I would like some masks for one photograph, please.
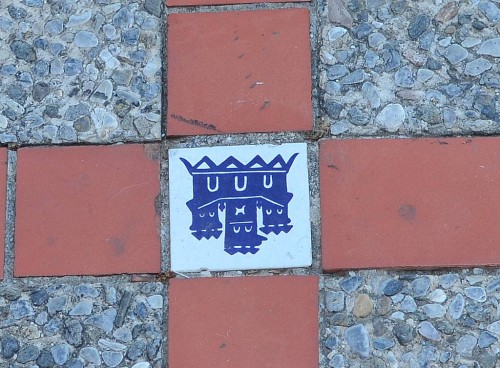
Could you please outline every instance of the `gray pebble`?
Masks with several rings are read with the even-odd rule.
[[[161,17],[162,8],[162,4],[163,4],[161,0],[145,0],[144,5],[145,10],[151,14],[157,17]]]
[[[427,304],[422,307],[423,311],[428,318],[438,318],[442,317],[446,314],[446,310],[442,305],[438,304]]]
[[[70,16],[68,22],[66,23],[66,27],[68,28],[73,27],[77,27],[81,26],[85,24],[90,20],[92,15],[92,11],[90,10],[85,10],[80,14],[74,14]]]
[[[55,364],[55,362],[52,355],[50,351],[46,349],[43,349],[40,353],[40,354],[36,360],[36,364],[41,368],[52,368]]]
[[[344,337],[348,345],[353,353],[363,358],[368,358],[370,354],[370,348],[368,332],[364,326],[360,324],[352,326],[346,329]]]
[[[102,358],[107,367],[116,367],[122,362],[123,358],[123,354],[119,352],[111,351],[104,351],[102,354]]]
[[[339,312],[345,309],[345,295],[343,291],[327,291],[325,295],[325,301],[326,309],[330,312]]]
[[[380,111],[375,120],[376,124],[383,129],[389,132],[396,132],[402,125],[406,118],[406,114],[404,108],[399,104],[388,104]],[[395,295],[398,291],[391,295]]]
[[[46,28],[47,32],[53,35],[57,35],[63,32],[63,24],[62,20],[58,19],[54,19],[49,21],[45,24],[45,30]]]
[[[363,281],[363,278],[359,276],[350,276],[345,278],[344,278],[340,281],[339,285],[343,291],[347,293],[351,293],[357,290]]]
[[[395,84],[400,87],[409,88],[413,87],[415,83],[415,82],[414,78],[412,74],[412,70],[407,66],[405,66],[401,68],[395,73]]]
[[[45,97],[49,95],[50,91],[50,88],[48,84],[44,82],[39,82],[34,85],[33,92],[33,100],[37,102],[42,101]]]
[[[133,342],[128,350],[126,355],[128,359],[134,361],[143,356],[147,346],[144,340],[137,340]]]
[[[477,52],[478,54],[483,55],[487,55],[495,57],[500,57],[500,36],[499,38],[495,38],[484,41]]]
[[[336,122],[334,125],[333,123],[330,129],[331,133],[331,134],[336,135],[344,133],[350,129],[350,127],[348,123],[344,121],[339,121],[341,122]]]
[[[500,19],[500,9],[493,2],[489,1],[481,1],[478,6],[478,7],[483,14],[487,17],[489,21],[494,23],[499,21]]]
[[[379,350],[386,350],[391,349],[394,345],[395,344],[393,340],[388,338],[380,337],[382,338],[375,338],[373,341],[373,345],[374,349]]]
[[[410,38],[414,40],[418,38],[426,31],[430,24],[430,17],[424,14],[420,14],[413,18],[408,27],[408,34]]]
[[[89,115],[90,111],[89,105],[84,103],[80,103],[78,104],[69,106],[64,116],[65,120],[73,121],[80,117],[87,115]]]
[[[132,334],[129,328],[125,327],[123,327],[116,329],[113,333],[113,337],[114,337],[118,340],[126,343],[132,341]]]
[[[328,367],[337,368],[343,368],[344,366],[344,356],[340,354],[335,354],[329,362],[328,365]]]
[[[480,58],[466,64],[466,66],[464,72],[466,75],[473,76],[477,76],[492,68],[492,64],[486,59],[482,58]]]
[[[36,53],[34,48],[28,43],[24,41],[17,40],[12,42],[10,47],[12,51],[16,57],[29,63],[36,61]]]
[[[484,288],[480,287],[472,286],[474,287],[469,287],[465,288],[465,295],[469,298],[476,301],[481,302],[485,302],[487,298]]]
[[[94,33],[87,31],[80,31],[75,34],[74,43],[77,47],[85,48],[89,48],[97,46],[99,42],[97,38]]]
[[[68,343],[74,346],[80,346],[82,342],[82,338],[83,328],[82,324],[76,319],[69,319],[65,321],[64,338]]]
[[[411,296],[407,295],[406,295],[402,301],[400,305],[400,310],[405,313],[412,313],[416,311],[417,310],[417,306],[414,300]]]
[[[73,359],[68,365],[67,367],[70,368],[84,368],[84,364],[82,360],[78,359]]]
[[[27,363],[31,361],[35,361],[38,357],[40,353],[40,349],[37,346],[33,345],[28,345],[19,351],[16,361],[19,363],[23,364]]]
[[[382,44],[386,41],[386,38],[382,33],[377,32],[370,34],[368,37],[368,43],[370,47],[375,48],[376,48]]]
[[[91,363],[97,365],[101,365],[101,358],[97,349],[93,347],[85,347],[80,350],[79,356],[83,359],[89,363]]]
[[[417,330],[419,334],[428,339],[432,341],[439,341],[441,340],[441,336],[440,334],[431,323],[427,321],[422,321],[418,326]]]
[[[478,346],[482,349],[484,349],[492,345],[492,344],[497,342],[497,338],[490,333],[485,331],[482,331],[479,336],[478,341]]]
[[[19,300],[12,302],[10,305],[10,312],[12,316],[16,320],[35,315],[35,313],[32,307],[28,301],[24,300]]]
[[[415,329],[411,326],[404,322],[397,322],[393,328],[393,332],[398,341],[401,345],[405,346],[409,344],[415,339],[416,335]]]
[[[75,76],[79,74],[83,71],[83,63],[81,60],[77,59],[70,58],[65,61],[64,66],[64,71],[67,76]]]
[[[27,17],[28,13],[24,8],[18,7],[11,4],[7,8],[7,10],[12,19],[17,20],[23,19]]]
[[[413,296],[417,298],[424,297],[426,296],[429,290],[431,281],[429,277],[427,276],[423,276],[412,281],[411,283],[411,287],[413,291]]]
[[[362,83],[365,79],[365,74],[363,70],[359,69],[358,69],[348,75],[342,79],[341,84],[345,85],[349,85]]]
[[[70,347],[68,344],[63,343],[58,345],[53,346],[50,350],[53,357],[54,361],[57,365],[63,365],[68,361],[71,352]]]
[[[116,317],[116,311],[114,308],[110,308],[97,315],[95,315],[90,317],[84,321],[85,324],[89,324],[93,326],[101,329],[109,333],[112,331],[114,322]]]
[[[456,349],[457,353],[461,355],[462,356],[468,357],[472,356],[472,352],[475,346],[476,346],[477,340],[474,336],[469,335],[465,335],[460,338],[457,343]]]
[[[327,76],[329,80],[336,80],[348,74],[349,72],[345,65],[340,64],[336,64],[328,68],[327,72]]]
[[[448,128],[452,128],[455,124],[457,120],[457,117],[455,112],[453,109],[446,107],[444,108],[443,109],[443,122],[445,127]]]
[[[69,315],[73,316],[77,316],[90,315],[92,311],[93,305],[92,301],[80,301],[69,313]]]
[[[6,359],[11,359],[14,355],[18,353],[20,349],[20,345],[19,342],[14,336],[10,335],[5,335],[1,340],[2,356]]]
[[[451,318],[456,320],[460,318],[462,315],[465,306],[465,302],[463,298],[462,294],[457,294],[451,303],[449,304],[448,309],[448,314]]]
[[[127,8],[129,7],[122,7],[113,17],[113,25],[119,28],[124,28],[122,29],[130,28],[132,25],[134,21],[134,17],[132,12]]]
[[[446,48],[446,49],[443,55],[450,63],[454,65],[459,63],[464,60],[468,57],[468,52],[465,48],[458,44],[454,44]]]
[[[43,331],[46,336],[53,336],[60,333],[59,332],[63,329],[63,322],[58,318],[53,318],[47,322],[43,327]]]
[[[99,292],[97,289],[90,285],[86,284],[80,284],[75,287],[75,292],[78,296],[83,297],[96,298],[99,296]]]

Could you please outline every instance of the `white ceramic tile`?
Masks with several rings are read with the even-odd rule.
[[[303,267],[310,266],[312,262],[309,199],[309,188],[307,158],[307,146],[304,142],[295,144],[211,147],[207,148],[173,149],[169,151],[170,221],[171,247],[171,267],[173,271],[184,272],[206,270],[234,270]]]

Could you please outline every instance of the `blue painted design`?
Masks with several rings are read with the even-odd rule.
[[[267,238],[261,234],[267,235],[273,233],[277,235],[283,232],[287,233],[292,229],[291,220],[288,216],[288,205],[293,196],[287,189],[287,175],[298,153],[294,153],[287,162],[280,154],[267,163],[258,155],[245,165],[231,155],[218,166],[209,157],[205,156],[193,166],[185,158],[180,158],[193,178],[193,198],[186,203],[192,214],[191,232],[198,240],[214,238],[218,239],[224,231],[224,250],[231,255],[238,253],[245,254],[249,253],[254,254],[258,252],[260,246]],[[224,230],[220,218],[223,214],[225,218],[225,226]]]

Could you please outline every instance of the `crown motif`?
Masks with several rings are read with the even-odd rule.
[[[283,157],[279,154],[267,164],[258,154],[250,161],[246,165],[232,156],[230,156],[219,165],[215,164],[209,157],[205,156],[197,163],[195,165],[191,165],[186,159],[180,158],[186,167],[188,171],[192,174],[217,172],[226,173],[246,171],[250,172],[255,171],[263,171],[270,172],[274,171],[279,172],[288,172],[298,154],[297,152],[291,156],[289,160],[285,161]]]

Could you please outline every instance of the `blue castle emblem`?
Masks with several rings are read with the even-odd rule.
[[[294,194],[287,192],[287,175],[298,153],[294,153],[287,163],[280,154],[267,163],[258,155],[245,165],[230,155],[225,161],[218,165],[205,155],[197,164],[191,165],[185,158],[180,158],[193,178],[193,198],[186,203],[192,214],[192,224],[190,228],[192,235],[199,240],[213,237],[218,239],[223,231],[223,225],[219,217],[225,214],[224,243],[224,251],[231,255],[236,253],[253,254],[257,253],[262,242],[268,239],[262,233],[266,235],[273,233],[277,235],[282,232],[287,233],[292,229],[291,221],[288,215],[288,205]]]

